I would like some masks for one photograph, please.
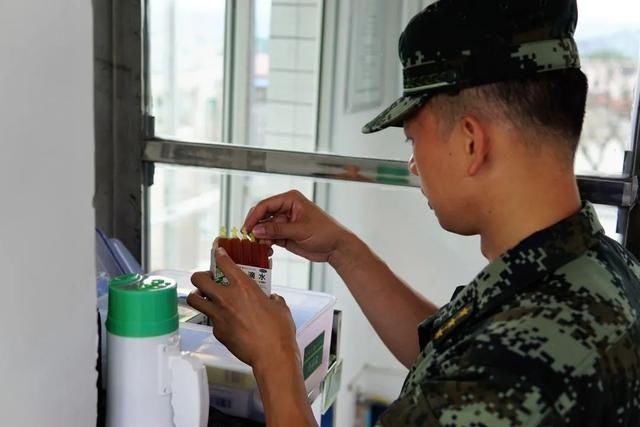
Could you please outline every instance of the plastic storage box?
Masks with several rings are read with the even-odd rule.
[[[205,364],[209,381],[211,406],[230,415],[260,421],[264,420],[264,411],[251,368],[232,355],[213,335],[209,326],[187,323],[180,323],[181,350],[194,352]],[[336,301],[334,296],[321,293],[274,286],[273,292],[283,297],[291,310],[297,333],[296,337],[303,362],[303,373],[306,389],[309,393],[318,387],[326,375],[328,368],[334,305]],[[187,292],[195,289],[190,282],[190,273],[171,270],[159,270],[152,274],[171,278],[177,281],[180,293]]]

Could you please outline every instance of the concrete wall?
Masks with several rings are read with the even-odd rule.
[[[0,54],[2,58],[0,69],[0,273],[3,279],[0,313],[1,329],[0,374],[3,389],[0,401],[0,424],[10,426],[95,426],[96,407],[95,370],[96,340],[94,243],[93,239],[94,213],[91,205],[94,188],[93,157],[92,11],[90,1],[47,2],[32,0],[0,1]]]

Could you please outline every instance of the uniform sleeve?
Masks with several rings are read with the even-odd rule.
[[[461,427],[468,426],[478,427],[483,426],[491,427],[510,426],[557,426],[566,425],[556,411],[543,397],[539,388],[504,370],[504,369],[477,368],[472,372],[459,372],[448,378],[438,378],[425,381],[412,392],[396,400],[380,418],[378,425],[386,427],[449,426]]]

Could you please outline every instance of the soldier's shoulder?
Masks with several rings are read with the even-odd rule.
[[[498,310],[488,316],[472,336],[475,351],[483,352],[483,357],[494,357],[493,363],[507,363],[517,360],[558,373],[579,370],[581,364],[588,365],[603,354],[615,348],[614,344],[624,337],[640,344],[640,335],[637,327],[640,310],[640,282],[631,263],[636,261],[624,258],[608,249],[604,254],[598,251],[590,251],[548,275],[540,282],[518,294]]]
[[[605,321],[618,326],[629,326],[637,321],[637,316],[640,309],[640,264],[629,252],[617,243],[607,238],[603,238],[602,243],[587,251],[581,256],[563,266],[545,278],[539,289],[533,291],[550,294],[552,304],[578,310],[593,320],[601,323]]]

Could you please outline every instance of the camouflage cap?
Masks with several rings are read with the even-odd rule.
[[[577,9],[576,0],[440,0],[426,8],[412,19],[400,37],[399,44],[399,54],[403,67],[404,94],[362,129],[363,133],[373,133],[390,126],[402,126],[405,119],[418,110],[431,95],[444,92],[456,92],[462,89],[496,82],[528,78],[540,73],[580,67],[578,52],[573,36],[577,21]]]

